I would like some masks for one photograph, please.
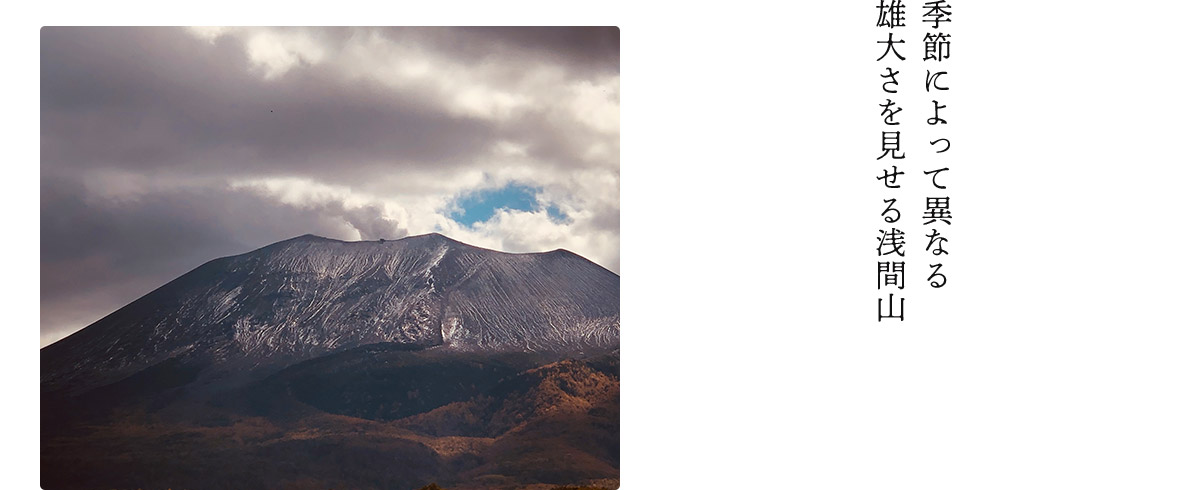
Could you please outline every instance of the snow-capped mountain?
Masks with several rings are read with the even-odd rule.
[[[617,347],[619,335],[619,276],[566,250],[523,254],[504,253],[471,246],[435,233],[392,241],[347,242],[307,235],[280,242],[245,254],[213,260],[172,281],[72,335],[42,350],[42,390],[80,390],[108,383],[168,360],[204,359],[204,365],[238,369],[285,364],[367,344],[393,342],[460,351],[569,352]]]

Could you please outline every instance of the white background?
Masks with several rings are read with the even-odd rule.
[[[7,319],[4,477],[16,488],[37,488],[38,458],[38,27],[49,24],[383,24],[406,25],[570,24],[619,25],[622,30],[622,482],[622,489],[711,488],[890,489],[1200,489],[1200,321],[1195,319],[1200,268],[1195,261],[1200,153],[1197,5],[1184,2],[952,2],[951,106],[944,114],[953,130],[949,183],[954,213],[948,287],[928,292],[913,273],[904,324],[875,322],[874,234],[879,227],[879,70],[875,1],[842,0],[799,4],[740,2],[650,6],[621,3],[475,2],[447,6],[300,2],[261,8],[238,2],[165,3],[112,2],[18,7],[6,13],[4,89],[6,265],[11,275],[3,285]],[[928,108],[915,106],[901,115],[913,130]],[[915,27],[908,27],[910,66],[919,56]],[[914,224],[921,210],[909,206],[905,219]],[[921,2],[909,1],[911,25]]]

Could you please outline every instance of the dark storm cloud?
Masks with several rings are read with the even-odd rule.
[[[579,183],[578,171],[601,165],[616,175],[615,120],[604,111],[615,108],[620,33],[614,28],[384,28],[240,29],[210,33],[176,28],[47,28],[41,31],[41,239],[43,344],[70,333],[204,262],[307,233],[345,239],[396,238],[434,230],[440,194],[448,198],[471,190],[471,180],[505,171],[546,180],[528,184],[569,193],[581,188],[600,197],[567,196],[583,215],[570,230],[575,246],[546,241],[563,233],[510,227],[553,225],[514,220],[459,231],[480,240],[492,235],[530,237],[519,247],[574,248],[613,268],[617,261],[618,213],[616,193]],[[600,243],[598,251],[578,250],[590,243]],[[591,124],[598,109],[605,124]],[[496,147],[516,148],[497,157]],[[494,246],[516,243],[498,238]]]
[[[496,57],[505,58],[515,55],[531,55],[544,57],[575,68],[576,72],[589,75],[597,73],[619,74],[619,30],[615,27],[563,27],[543,26],[539,27],[457,27],[421,29],[387,28],[381,29],[391,38],[399,40],[422,39],[444,51],[461,59],[477,62]]]
[[[45,329],[78,328],[156,288],[169,280],[214,258],[242,253],[286,237],[311,233],[327,236],[345,235],[345,226],[337,217],[321,210],[306,210],[280,205],[251,194],[211,189],[198,189],[148,195],[134,202],[115,203],[89,202],[82,198],[85,193],[77,182],[43,178],[42,187],[41,259],[42,263],[41,291],[43,335],[56,333]]]
[[[177,29],[102,29],[47,28],[43,31],[42,96],[43,159],[73,166],[117,167],[135,170],[200,164],[205,171],[271,172],[276,170],[344,175],[355,165],[387,160],[442,166],[483,150],[501,130],[481,122],[438,113],[426,98],[399,97],[369,80],[343,84],[331,68],[314,67],[290,72],[269,84],[255,74],[240,46],[221,37],[214,48]]]

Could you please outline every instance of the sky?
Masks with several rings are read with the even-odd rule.
[[[615,28],[102,28],[49,27],[41,29],[41,343],[45,347],[213,258],[238,254],[307,233],[344,240],[396,239],[435,231],[473,245],[509,252],[537,252],[565,247],[619,274],[619,31]]]

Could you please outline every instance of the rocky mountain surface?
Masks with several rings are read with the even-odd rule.
[[[42,350],[42,391],[77,393],[116,381],[169,360],[205,369],[250,370],[287,364],[363,345],[385,342],[463,351],[568,353],[616,347],[619,337],[619,276],[567,250],[524,254],[504,253],[471,246],[435,233],[392,241],[347,242],[306,235],[240,255],[213,260],[180,277],[72,335]]]

